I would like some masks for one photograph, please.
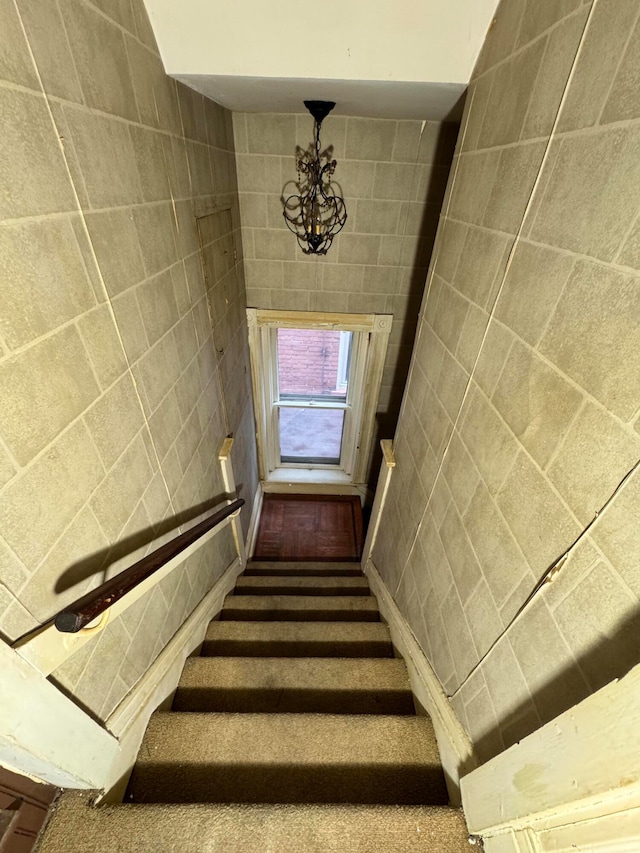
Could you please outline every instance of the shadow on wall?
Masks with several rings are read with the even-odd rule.
[[[369,488],[375,489],[382,456],[379,444],[380,440],[394,437],[410,364],[420,308],[422,303],[428,270],[435,241],[439,219],[433,216],[433,205],[437,205],[440,214],[447,184],[438,181],[436,172],[432,172],[423,201],[427,201],[418,235],[420,239],[409,283],[409,295],[404,319],[402,325],[402,335],[399,343],[400,353],[392,379],[392,391],[386,412],[377,411],[374,441],[374,452],[370,476]],[[434,154],[434,161],[450,168],[455,148],[452,144],[451,125],[441,124]]]
[[[480,761],[485,762],[521,740],[612,681],[623,677],[640,662],[640,608],[622,622],[614,635],[604,638],[593,646],[578,659],[576,665],[570,666],[539,689],[532,697],[538,716],[534,713],[530,702],[526,702],[514,709],[500,724],[477,740],[475,745]],[[566,689],[567,681],[584,683],[583,696],[570,691],[570,696]]]
[[[145,554],[147,547],[153,543],[155,550],[182,532],[179,528],[193,526],[189,522],[200,522],[204,514],[215,508],[221,508],[220,504],[227,499],[227,494],[216,496],[166,519],[156,525],[143,528],[117,542],[112,546],[96,552],[66,568],[56,581],[51,593],[55,596],[61,596],[76,586],[100,574],[91,586],[95,587],[126,568],[134,562],[131,558],[134,554],[138,560]],[[73,600],[70,596],[65,596],[57,606],[53,597],[52,616]],[[83,585],[73,598],[83,595],[91,588]],[[116,567],[116,563],[126,560],[127,565],[120,565]]]

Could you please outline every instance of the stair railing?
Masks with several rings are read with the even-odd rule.
[[[243,499],[235,499],[236,489],[231,458],[233,438],[224,439],[218,458],[221,466],[227,501],[224,507],[147,555],[117,575],[65,607],[40,626],[17,640],[11,647],[43,675],[48,676],[96,634],[102,631],[110,620],[118,616],[143,596],[173,570],[224,528],[230,525],[235,543],[237,556],[233,564],[243,567],[246,561],[244,540],[240,520],[241,507],[246,503]]]
[[[58,631],[66,633],[76,633],[105,612],[117,602],[209,531],[239,511],[246,501],[237,499],[195,526],[144,557],[125,570],[67,606],[54,617],[54,625]]]

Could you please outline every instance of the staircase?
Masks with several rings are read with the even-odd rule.
[[[64,795],[38,849],[40,853],[77,851],[179,853],[371,853],[462,853],[469,850],[463,814],[447,806],[447,793],[430,718],[415,714],[404,661],[394,658],[388,628],[380,622],[377,604],[357,563],[266,563],[250,562],[215,622],[210,623],[200,656],[187,659],[171,711],[152,715],[122,806],[87,808],[88,796],[75,793]]]

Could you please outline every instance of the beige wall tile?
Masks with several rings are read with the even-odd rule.
[[[572,424],[549,470],[549,477],[578,517],[585,525],[592,520],[629,470],[640,460],[640,437],[625,428],[615,419],[598,407],[587,402]]]
[[[377,162],[376,167],[375,178],[373,188],[373,197],[377,199],[396,199],[400,200],[412,197],[412,190],[415,185],[417,170],[415,164]]]
[[[79,510],[102,477],[104,472],[94,445],[83,423],[77,422],[66,432],[30,467],[6,487],[3,493],[3,535],[10,546],[27,567],[33,567],[38,564]]]
[[[542,63],[535,82],[521,137],[528,138],[546,136],[551,132],[579,43],[583,32],[589,9],[586,5],[579,9],[580,0],[575,3],[571,0],[577,12],[567,18],[549,34]],[[543,4],[528,4],[533,13],[534,6],[540,11]],[[548,4],[557,7],[562,4]]]
[[[442,471],[458,511],[461,515],[465,512],[480,480],[480,476],[462,443],[454,431],[443,462]]]
[[[442,620],[452,655],[456,673],[456,684],[461,684],[477,661],[477,657],[469,628],[456,589],[452,587],[441,606]]]
[[[106,15],[132,33],[136,33],[136,30],[134,9],[135,3],[128,2],[128,0],[97,0],[93,4],[98,8]]]
[[[502,421],[495,410],[480,391],[476,388],[470,397],[465,419],[461,422],[461,437],[465,445],[491,493],[495,494],[502,484],[513,465],[519,450],[519,445],[512,433]]]
[[[142,426],[143,414],[130,374],[126,375],[98,400],[85,415],[85,421],[92,435],[106,469],[111,467]]]
[[[67,219],[53,219],[0,227],[0,287],[2,291],[3,310],[0,325],[5,342],[12,348],[20,347],[95,306],[95,297],[85,269],[71,222]]]
[[[396,121],[387,121],[350,117],[347,122],[346,159],[385,161],[391,161],[395,139]]]
[[[396,162],[402,162],[415,163],[418,153],[421,136],[421,123],[417,121],[398,121],[396,127],[396,131],[392,159]],[[432,126],[437,128],[439,125],[434,123]]]
[[[343,234],[338,237],[336,241],[338,250],[338,260],[340,264],[376,264],[377,262],[380,249],[380,236],[357,234]]]
[[[24,26],[43,86],[47,93],[75,102],[83,102],[83,97],[73,58],[60,12],[57,3],[40,4],[35,0],[20,0],[17,4],[22,22]],[[10,20],[3,10],[3,21]],[[6,0],[3,5],[10,7],[11,3]],[[15,51],[16,58],[21,55],[19,51]],[[36,83],[32,88],[40,88]]]
[[[512,143],[519,140],[533,87],[543,57],[545,41],[537,41],[531,45],[517,53],[497,69],[494,76],[493,92],[500,91],[500,98],[494,97],[489,100],[484,116],[484,120],[477,147],[485,148]]]
[[[640,596],[640,525],[638,521],[638,498],[640,491],[640,480],[637,471],[616,496],[606,511],[602,513],[592,531],[593,539],[611,561],[624,581],[636,596]]]
[[[94,208],[118,206],[141,202],[142,198],[134,153],[128,126],[119,121],[86,111],[68,108],[64,112],[78,166],[81,171],[90,204]]]
[[[638,187],[640,187],[640,135],[636,127],[603,130],[599,132],[565,138],[561,144],[554,169],[539,207],[531,232],[532,239],[561,247],[610,262],[626,237],[630,220],[637,212]],[[597,207],[598,217],[591,215]]]
[[[140,359],[138,366],[140,379],[149,405],[153,411],[177,379],[179,374],[179,361],[174,336],[166,335]]]
[[[570,425],[583,400],[580,393],[530,349],[517,342],[513,346],[492,398],[494,404],[514,433],[540,466],[545,467]]]
[[[4,189],[0,202],[0,218],[13,218],[72,210],[77,206],[55,130],[42,96],[8,88],[0,88],[0,122],[4,129],[0,142],[0,182]]]
[[[588,694],[589,688],[560,632],[544,602],[540,600],[532,605],[514,625],[510,633],[511,642],[542,722],[547,722],[579,702]]]
[[[296,124],[296,114],[275,114],[247,113],[246,117],[248,148],[248,153],[263,154],[276,154],[286,156],[295,154]]]
[[[145,490],[152,474],[148,458],[141,438],[137,437],[120,457],[96,490],[91,500],[91,507],[97,519],[111,542],[117,539]]]
[[[472,76],[473,79],[510,55],[514,49],[519,31],[522,18],[527,0],[513,0],[513,2],[502,3],[497,10]]]
[[[169,199],[171,195],[168,169],[165,160],[165,137],[157,132],[135,126],[131,126],[130,130],[134,153],[141,185],[143,199],[148,202]]]
[[[514,338],[510,331],[492,319],[487,328],[483,343],[479,352],[473,375],[476,382],[488,397],[492,396],[501,375],[507,368],[514,342]]]
[[[114,296],[143,279],[145,275],[132,209],[121,209],[86,214],[86,221],[91,241],[105,285],[110,296]]]
[[[182,130],[174,81],[165,75],[161,60],[143,47],[133,38],[126,36],[125,41],[127,54],[131,70],[135,99],[142,124],[181,134]]]
[[[136,297],[135,289],[130,289],[114,299],[112,305],[122,343],[129,362],[134,363],[147,351],[148,345],[141,314]]]
[[[122,342],[109,305],[103,305],[84,315],[79,320],[78,325],[85,348],[89,356],[94,372],[103,389],[112,384],[128,368]]]
[[[0,362],[0,387],[4,405],[0,414],[0,433],[20,464],[25,465],[98,396],[99,390],[93,374],[87,362],[87,356],[77,330],[73,327],[67,327],[52,337],[47,338],[20,354]]]
[[[635,638],[637,634],[637,599],[630,594],[603,562],[598,562],[590,573],[553,612],[556,621],[577,658],[591,691],[596,690],[615,678],[622,677],[637,661]]]
[[[458,512],[454,506],[450,505],[440,529],[440,534],[447,557],[462,604],[466,605],[474,591],[481,577],[481,570],[468,539]]]
[[[638,407],[636,378],[640,370],[640,351],[637,346],[640,311],[640,290],[636,277],[623,274],[602,266],[579,261],[574,268],[539,347],[540,351],[614,413],[626,420],[631,417]]]
[[[528,565],[510,530],[485,485],[480,483],[472,497],[468,507],[463,516],[463,522],[473,548],[478,558],[493,598],[500,608],[528,570]]]
[[[357,207],[353,218],[355,231],[365,234],[397,234],[401,208],[400,202],[394,201],[385,201],[377,198],[370,200],[360,199],[357,203]]]
[[[23,32],[20,18],[12,0],[3,0],[0,4],[0,16],[3,22],[3,39],[0,48],[0,78],[33,89],[39,89],[37,75],[29,51],[28,45]]]
[[[517,461],[496,498],[499,507],[535,574],[539,575],[554,562],[575,539],[580,531],[579,527],[542,475],[524,454],[520,454]],[[522,501],[523,493],[527,495],[527,502]]]
[[[518,231],[533,189],[535,180],[543,158],[545,146],[544,142],[533,142],[502,150],[497,172],[497,178],[490,196],[482,224],[488,227],[514,234]]]
[[[515,249],[505,283],[496,307],[496,316],[528,343],[535,345],[539,339],[557,303],[574,264],[574,258],[551,248],[519,241]]]
[[[503,739],[508,737],[507,733],[518,721],[525,720],[525,727],[521,730],[525,732],[532,712],[535,718],[529,732],[539,725],[539,721],[531,700],[531,696],[512,648],[508,640],[502,639],[491,652],[482,666],[482,670],[503,735]],[[513,735],[509,739],[509,746],[513,740]]]
[[[176,243],[176,225],[170,202],[133,208],[134,221],[144,264],[147,275],[153,275],[178,261]]]
[[[506,265],[508,252],[513,242],[508,236],[478,228],[470,227],[466,233],[466,238],[462,246],[452,247],[448,251],[457,251],[459,258],[451,283],[465,296],[481,307],[490,307],[501,281]]]
[[[440,292],[433,324],[434,330],[450,352],[455,352],[469,307],[469,301],[459,296],[455,290],[443,283]]]
[[[275,231],[267,229],[255,229],[254,233],[255,245],[255,255],[256,259],[276,260],[294,260],[296,247],[295,238],[289,231]]]
[[[44,622],[104,579],[101,569],[108,550],[108,543],[92,512],[86,506],[74,519],[37,569],[20,594],[21,601],[39,621]]]
[[[536,1],[528,0],[521,21],[516,47],[526,44],[578,8],[583,0],[540,0]]]
[[[606,103],[600,121],[604,123],[634,119],[638,118],[640,114],[636,96],[638,83],[640,82],[640,64],[638,57],[640,42],[640,22],[636,21],[636,25],[627,44],[626,49]]]
[[[485,210],[494,187],[494,183],[500,157],[500,151],[484,151],[477,153],[461,155],[458,162],[456,178],[452,185],[447,215],[464,222],[482,224]]]
[[[589,25],[581,48],[571,86],[567,94],[558,125],[560,131],[574,130],[596,124],[607,97],[637,13],[637,8],[632,3],[615,0],[600,0],[594,6]]]
[[[465,606],[465,614],[479,659],[483,657],[494,642],[503,633],[503,624],[487,583],[482,579]]]
[[[500,733],[495,713],[486,685],[469,700],[465,707],[465,716],[468,721],[468,730],[472,737],[481,761],[486,761],[503,750],[504,746]]]
[[[440,401],[444,406],[450,418],[454,420],[457,414],[468,384],[469,375],[449,353],[445,351],[435,390]]]
[[[75,0],[62,0],[61,11],[85,100],[89,107],[137,121],[138,115],[122,31],[99,15],[88,6]]]
[[[28,580],[29,576],[23,564],[11,550],[10,550],[0,538],[0,564],[2,572],[1,577],[0,588],[4,587],[13,595],[18,595],[20,591]],[[8,607],[11,602],[8,601]]]
[[[136,295],[149,344],[152,345],[172,327],[176,324],[179,318],[179,313],[175,298],[173,277],[170,269],[165,271],[142,283],[136,290]]]

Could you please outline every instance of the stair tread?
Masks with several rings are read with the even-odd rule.
[[[440,764],[432,723],[427,716],[413,717],[387,716],[371,717],[313,714],[237,714],[158,712],[151,717],[137,761],[140,766],[157,763],[199,764],[204,761],[223,764],[247,761],[253,763],[291,766],[293,762],[349,765],[354,762],[387,765],[407,761],[411,764]]]
[[[364,577],[309,577],[291,576],[287,577],[241,576],[237,580],[234,594],[288,594],[323,595],[371,595],[368,580]]]
[[[84,792],[70,791],[63,794],[40,842],[38,853],[66,853],[70,850],[99,850],[106,853],[139,853],[143,850],[169,851],[179,850],[183,853],[275,853],[294,850],[304,853],[374,853],[380,850],[390,853],[468,853],[468,833],[461,811],[444,806],[328,805],[149,804],[143,805],[131,804],[94,808],[90,808],[91,795]]]
[[[202,651],[203,655],[225,654],[229,655],[305,657],[313,656],[366,657],[391,657],[392,651],[389,628],[381,622],[343,622],[235,621],[213,621],[208,626]]]
[[[432,725],[429,718],[410,716],[356,716],[321,714],[255,714],[179,712],[158,712],[151,718],[129,785],[129,797],[138,802],[333,802],[419,804],[446,804],[447,793]]]
[[[292,575],[325,576],[329,577],[342,576],[356,576],[363,577],[360,562],[324,562],[314,561],[306,562],[252,561],[246,564],[245,576],[263,575],[270,576],[285,576]]]
[[[195,687],[210,688],[239,687],[256,689],[273,688],[319,689],[364,690],[410,690],[406,666],[401,659],[281,658],[242,658],[228,657],[206,658],[199,657],[187,659],[178,688]]]
[[[347,610],[377,612],[379,607],[374,596],[326,596],[320,597],[304,595],[237,595],[231,594],[226,597],[222,611],[231,609],[238,610],[269,610],[273,609],[294,610]]]
[[[406,667],[403,660],[390,658],[356,659],[326,658],[253,658],[220,657],[216,658],[192,658],[187,661],[174,699],[173,711],[208,711],[278,713],[412,714],[414,709]]]
[[[313,620],[318,621],[380,621],[377,602],[374,596],[319,596],[297,595],[232,595],[226,596],[220,616],[221,620],[233,619],[293,621]]]

